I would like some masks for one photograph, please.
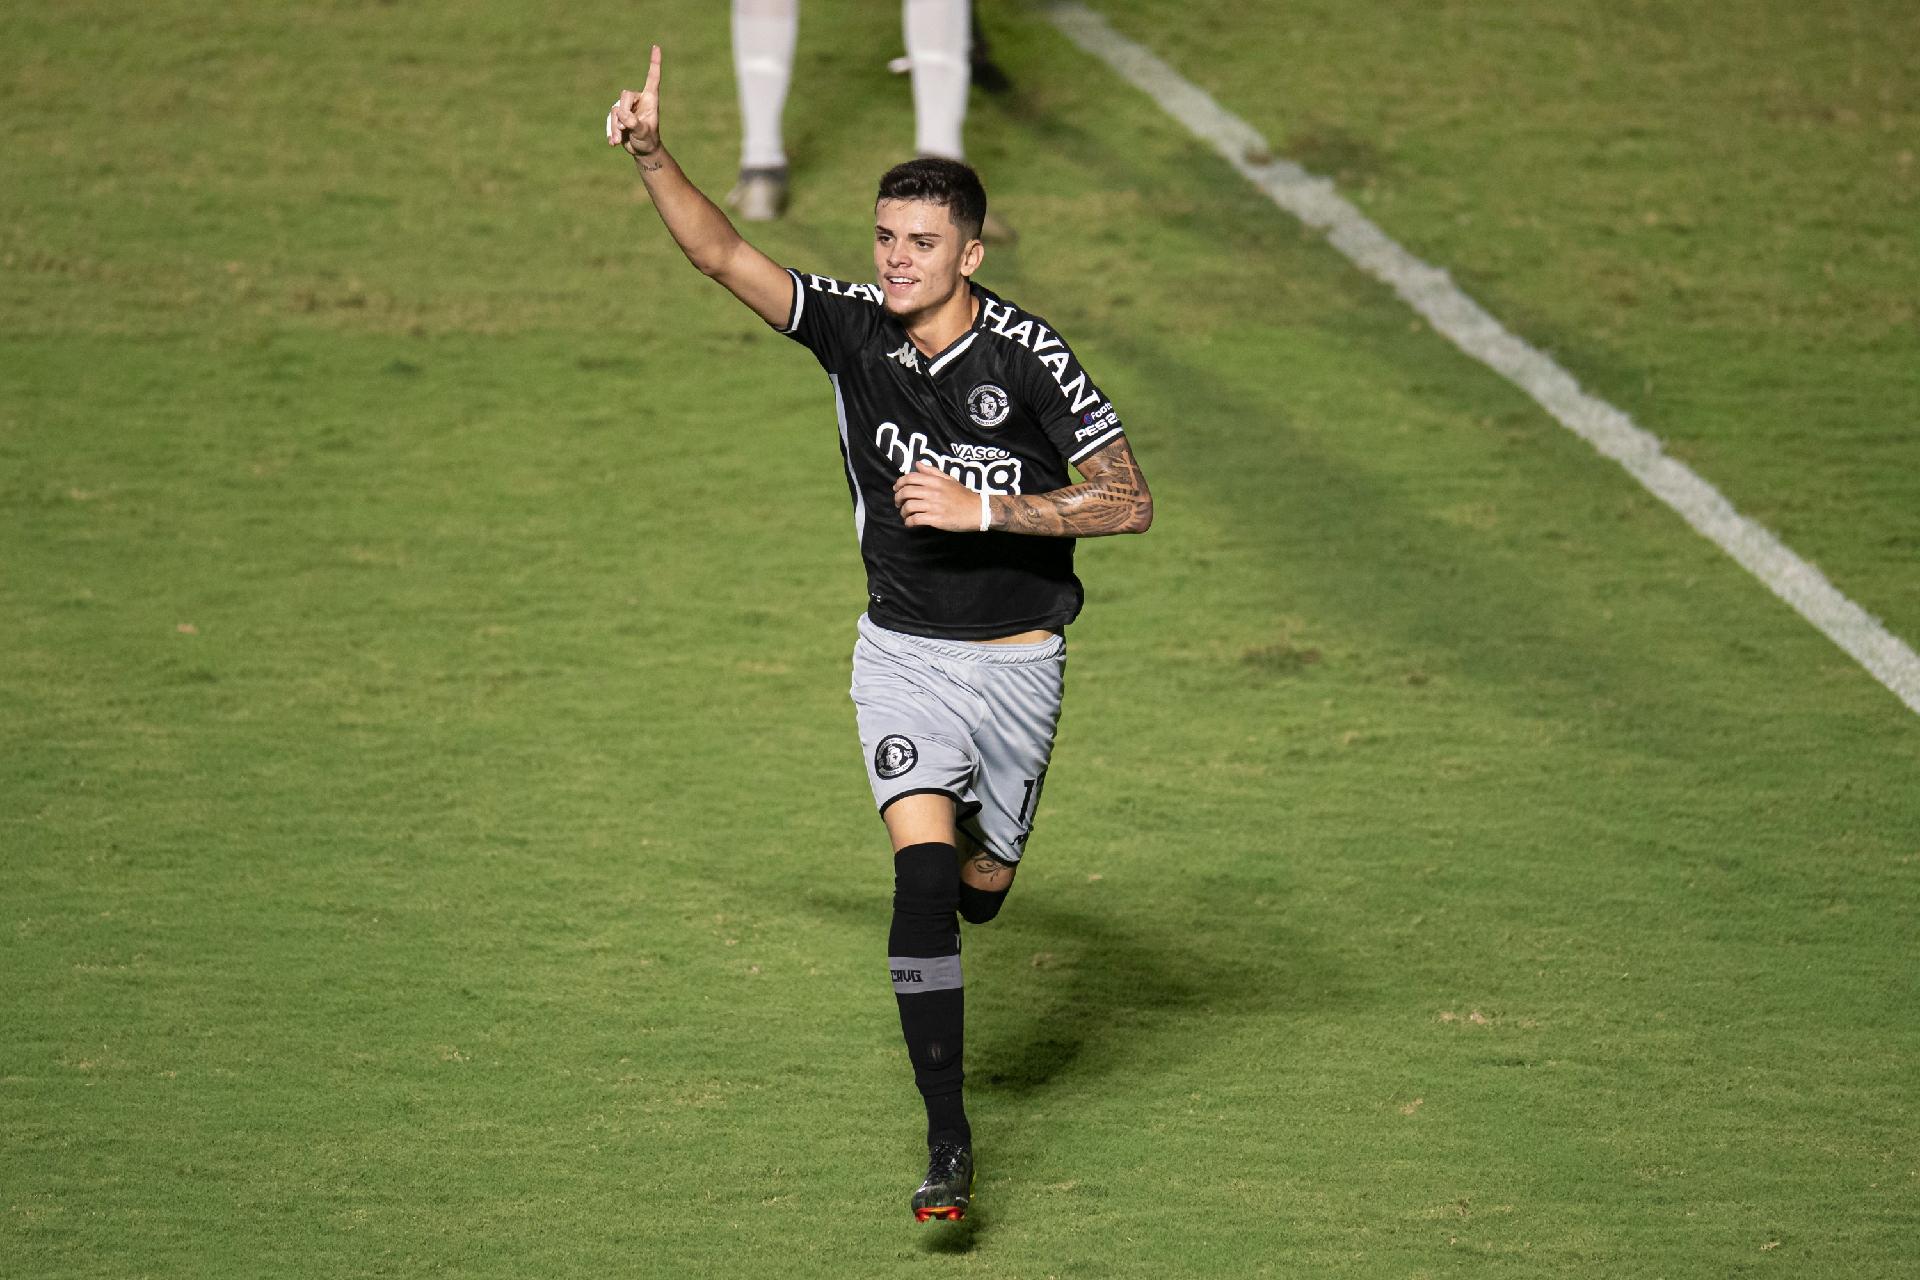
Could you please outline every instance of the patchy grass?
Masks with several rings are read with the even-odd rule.
[[[685,268],[596,136],[606,100],[656,33],[668,47],[668,136],[711,189],[734,162],[725,25],[710,5],[660,4],[618,38],[585,9],[338,4],[204,16],[175,5],[8,13],[0,245],[0,502],[8,535],[0,589],[1,1251],[19,1275],[1062,1275],[1905,1275],[1916,1228],[1911,926],[1920,902],[1915,722],[1883,689],[1620,475],[1364,282],[1027,13],[982,7],[1017,93],[976,109],[975,154],[1022,241],[985,279],[1057,319],[1123,409],[1160,505],[1151,536],[1082,546],[1090,608],[1073,630],[1073,685],[1031,859],[1002,918],[966,939],[980,1211],[962,1231],[917,1229],[905,1213],[919,1126],[881,966],[889,884],[843,690],[860,585],[826,388],[812,363]],[[1118,17],[1270,133],[1353,182],[1369,209],[1910,633],[1913,487],[1911,362],[1897,327],[1914,278],[1898,152],[1916,46],[1898,11],[1593,7],[1238,7],[1113,0]],[[908,141],[904,84],[859,57],[898,6],[809,7],[793,125],[796,207],[762,239],[784,261],[859,275],[868,182]],[[90,132],[103,75],[141,109],[112,141]]]

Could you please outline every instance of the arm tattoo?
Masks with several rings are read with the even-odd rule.
[[[1093,454],[1078,465],[1086,482],[1041,494],[996,497],[992,501],[992,529],[1002,531],[1047,536],[1091,536],[1144,532],[1151,523],[1153,511],[1152,496],[1125,439],[1120,439]]]

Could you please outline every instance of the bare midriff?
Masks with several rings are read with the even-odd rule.
[[[992,638],[982,641],[982,643],[1000,644],[1012,644],[1039,643],[1053,636],[1054,632],[1042,629],[1026,631],[1012,635]]]

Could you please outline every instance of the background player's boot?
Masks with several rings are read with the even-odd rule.
[[[783,214],[787,201],[788,174],[785,168],[770,169],[742,169],[737,185],[726,196],[725,203],[745,221],[760,222],[777,220]]]
[[[917,1221],[924,1222],[934,1218],[957,1221],[965,1217],[969,1205],[974,1171],[970,1148],[957,1143],[939,1142],[930,1147],[928,1172],[923,1182],[912,1196],[911,1207]]]

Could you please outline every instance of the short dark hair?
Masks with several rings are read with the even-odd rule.
[[[953,222],[965,239],[979,239],[987,210],[987,197],[978,175],[969,165],[959,161],[935,157],[923,157],[894,166],[881,177],[876,201],[921,201],[945,206]]]

